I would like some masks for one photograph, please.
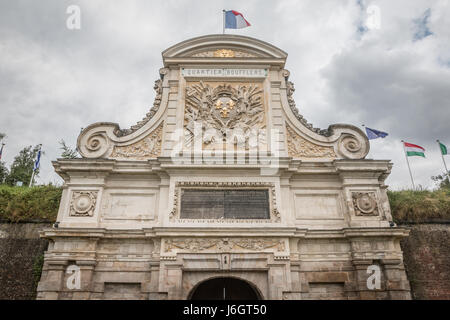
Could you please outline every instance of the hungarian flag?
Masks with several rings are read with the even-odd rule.
[[[424,155],[425,150],[423,147],[413,144],[405,142],[404,143],[403,141],[407,156],[420,156],[425,157],[425,153]]]
[[[446,146],[439,141],[438,141],[442,155],[448,155],[448,151]]]
[[[244,28],[250,26],[250,23],[244,18],[242,14],[234,10],[227,10],[229,11],[225,11],[225,28],[232,29],[237,29]]]

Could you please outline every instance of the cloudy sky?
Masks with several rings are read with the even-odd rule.
[[[127,128],[142,118],[154,102],[153,84],[162,65],[161,52],[168,47],[189,38],[222,32],[222,9],[232,9],[242,12],[252,26],[246,29],[226,31],[260,39],[271,43],[290,54],[286,66],[296,87],[295,99],[302,115],[316,126],[324,128],[333,123],[363,124],[390,133],[386,139],[372,140],[369,158],[393,160],[394,168],[387,182],[393,189],[409,188],[411,184],[400,139],[425,147],[427,158],[411,157],[410,162],[416,183],[426,187],[434,187],[430,177],[445,171],[435,139],[440,139],[450,148],[450,0],[408,0],[387,1],[343,0],[223,1],[137,0],[119,1],[93,0],[80,1],[32,0],[1,0],[0,7],[0,131],[7,134],[3,159],[9,166],[22,147],[42,143],[46,154],[42,157],[39,183],[61,183],[61,179],[53,172],[51,161],[60,156],[58,141],[63,138],[73,148],[81,128],[98,121],[118,122],[122,128]],[[81,10],[81,30],[71,30],[66,27],[67,8],[76,4]]]

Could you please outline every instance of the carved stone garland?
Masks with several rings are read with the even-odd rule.
[[[109,158],[122,158],[131,159],[142,160],[150,158],[155,158],[160,155],[161,151],[162,139],[163,121],[157,128],[144,138],[130,145],[126,146],[115,146]]]
[[[227,134],[233,134],[233,143],[246,143],[251,136],[258,132],[258,130],[264,128],[264,122],[265,114],[262,102],[262,89],[257,85],[238,85],[235,87],[230,84],[224,84],[213,87],[210,84],[199,83],[186,87],[186,103],[184,120],[185,136],[185,146],[189,147],[193,144],[194,137],[195,123],[201,123],[202,127],[202,142],[206,145],[213,143],[221,143],[226,140]],[[211,130],[215,132],[211,134]]]
[[[175,187],[173,208],[169,214],[169,220],[173,222],[177,221],[196,222],[200,223],[207,222],[236,223],[260,223],[281,222],[281,214],[278,209],[276,201],[275,185],[271,183],[257,182],[178,182]],[[270,200],[271,204],[270,219],[179,219],[180,197],[180,187],[190,187],[213,188],[245,188],[258,187],[256,188],[266,187],[270,188]]]
[[[202,238],[198,239],[187,238],[183,239],[169,239],[164,242],[164,252],[172,252],[173,249],[187,250],[197,252],[214,248],[214,251],[224,252],[242,249],[252,251],[261,251],[266,249],[275,247],[278,252],[285,251],[285,243],[283,240],[273,239],[260,239],[238,238],[224,238],[220,239],[214,238]]]
[[[336,155],[334,151],[333,147],[329,147],[317,145],[310,142],[305,139],[296,133],[293,129],[286,125],[287,133],[288,153],[291,157],[296,158],[336,158]]]
[[[73,191],[72,196],[70,203],[69,216],[93,216],[95,209],[96,202],[98,191]]]
[[[378,205],[375,192],[353,192],[352,195],[353,206],[355,211],[355,215],[360,216],[374,216],[379,215]]]

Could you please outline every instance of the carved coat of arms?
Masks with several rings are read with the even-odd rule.
[[[260,131],[264,126],[264,109],[262,101],[262,91],[260,87],[256,85],[240,85],[234,86],[230,84],[224,84],[213,87],[211,85],[202,82],[186,87],[185,126],[185,142],[188,147],[193,143],[193,139],[201,136],[203,144],[220,143],[228,140],[234,144],[247,142],[251,136],[262,136]]]

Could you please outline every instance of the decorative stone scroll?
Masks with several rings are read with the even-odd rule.
[[[318,145],[310,142],[299,135],[291,128],[286,124],[287,133],[288,153],[290,157],[297,158],[335,158],[337,157],[334,151],[333,147],[323,146]]]
[[[378,205],[375,192],[353,192],[352,194],[353,206],[355,211],[355,215],[360,216],[375,216],[379,215]]]
[[[214,238],[182,238],[180,239],[169,239],[164,242],[164,252],[171,252],[177,249],[197,252],[209,250],[214,250],[214,252],[227,252],[244,250],[251,251],[261,251],[272,248],[279,252],[283,252],[286,248],[284,240],[275,239],[259,238],[255,239],[247,238],[224,238],[220,239]]]
[[[206,223],[262,223],[281,222],[281,214],[278,209],[276,199],[275,186],[273,183],[257,182],[197,182],[178,182],[175,187],[174,194],[174,200],[172,209],[169,214],[169,220],[172,222]],[[255,188],[262,189],[266,188],[269,189],[270,215],[270,219],[180,219],[180,190],[182,187],[186,188],[217,189],[248,189]]]
[[[95,209],[96,202],[98,191],[73,191],[72,196],[70,203],[69,216],[93,216]]]
[[[130,145],[126,146],[115,146],[110,157],[113,158],[119,159],[123,158],[130,159],[142,160],[150,158],[155,158],[159,156],[161,152],[162,137],[163,125],[163,121],[157,128],[144,138]]]

